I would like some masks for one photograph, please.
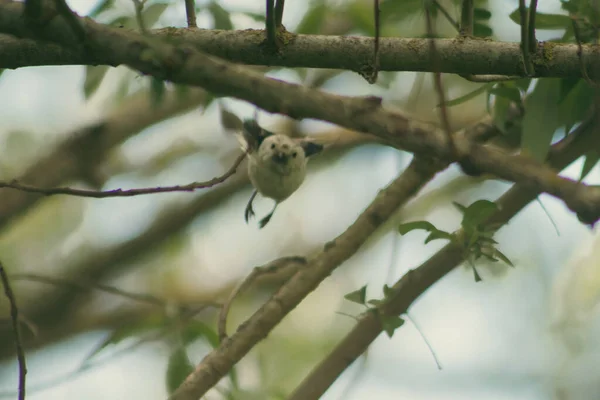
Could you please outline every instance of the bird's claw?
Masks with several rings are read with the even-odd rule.
[[[265,217],[263,218],[259,221],[259,228],[262,229],[270,220],[273,215],[273,212],[272,212]]]
[[[251,201],[247,206],[245,210],[245,220],[247,224],[249,220],[249,219],[255,216],[255,213],[252,206],[252,205]]]

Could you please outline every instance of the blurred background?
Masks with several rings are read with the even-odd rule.
[[[302,187],[279,207],[269,225],[259,231],[256,219],[246,225],[242,213],[252,190],[243,167],[223,184],[193,193],[172,193],[123,198],[91,199],[66,196],[43,197],[2,188],[0,196],[0,256],[10,275],[23,317],[22,330],[27,347],[28,399],[165,399],[170,386],[215,345],[216,307],[253,268],[282,256],[309,255],[346,229],[384,186],[406,166],[411,156],[369,141],[366,137],[317,121],[294,121],[260,112],[259,123],[272,131],[321,136],[332,148],[309,163],[310,174]],[[596,307],[600,294],[600,243],[595,232],[580,224],[561,202],[543,194],[497,234],[500,249],[515,263],[514,269],[500,263],[476,264],[483,281],[476,284],[471,268],[459,267],[419,298],[409,311],[411,319],[390,338],[384,335],[330,389],[324,399],[532,399],[591,399],[600,397],[600,375],[595,367],[600,353],[600,325]],[[221,125],[220,105],[242,118],[253,117],[254,105],[229,99],[218,100],[202,90],[158,83],[126,68],[62,66],[5,70],[0,77],[0,180],[15,179],[42,187],[62,185],[92,189],[132,188],[174,185],[207,180],[226,172],[240,152],[236,137]],[[494,200],[510,187],[507,183],[464,177],[456,167],[444,172],[298,307],[205,398],[210,399],[283,399],[355,323],[347,314],[358,315],[364,309],[343,299],[343,295],[368,284],[368,298],[381,298],[381,289],[427,259],[444,243],[423,244],[426,233],[415,232],[400,238],[395,229],[400,223],[423,218],[450,232],[459,227],[461,216],[451,201],[467,205],[478,199]],[[374,86],[353,72],[253,67],[275,78],[319,87],[338,94],[383,96],[386,107],[401,109],[418,119],[437,123],[436,96],[429,73],[382,73]],[[287,1],[283,21],[289,32],[373,36],[372,5],[370,0]],[[262,29],[264,1],[197,1],[199,28]],[[382,1],[383,36],[418,37],[425,33],[420,1]],[[16,398],[17,368],[6,297],[0,297],[0,398]],[[485,36],[504,41],[519,41],[519,28],[509,17],[518,1],[478,1],[492,16],[479,27]],[[94,0],[70,0],[69,5],[81,15],[90,15],[100,22],[135,27],[133,1],[121,0],[102,10]],[[230,333],[268,298],[280,280],[262,280],[235,301],[228,324]],[[184,1],[147,1],[144,12],[147,27],[186,26]],[[449,109],[454,129],[471,125],[488,114],[488,98],[484,92]],[[458,98],[482,86],[448,74],[443,78],[448,100]],[[457,34],[443,17],[436,18],[438,33],[451,37]],[[560,13],[560,1],[540,1],[540,12]],[[259,197],[255,203],[258,217],[268,214],[273,203]],[[453,17],[459,16],[459,2],[439,1]],[[563,175],[578,179],[583,163],[578,160]],[[600,175],[595,168],[584,181],[599,184]],[[538,31],[540,40],[555,38],[560,32]]]

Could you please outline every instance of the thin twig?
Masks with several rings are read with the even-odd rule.
[[[155,306],[164,307],[168,305],[167,301],[152,295],[146,294],[129,292],[112,286],[97,283],[77,281],[65,278],[60,278],[36,274],[21,273],[17,274],[11,274],[10,278],[14,281],[16,280],[36,282],[60,286],[68,286],[84,290],[95,290],[148,304]]]
[[[407,310],[405,315],[408,320],[412,323],[422,338],[429,350],[433,357],[435,362],[438,369],[438,370],[442,370],[443,369],[441,364],[432,346],[417,323],[416,322],[410,315]]]
[[[20,183],[14,180],[9,182],[4,181],[0,181],[0,188],[9,188],[32,193],[39,193],[47,196],[54,195],[69,195],[81,197],[98,198],[121,197],[131,197],[141,195],[172,192],[191,192],[200,189],[208,188],[224,182],[235,173],[238,167],[246,156],[245,152],[240,154],[230,169],[224,174],[220,176],[204,182],[195,182],[185,185],[180,185],[161,187],[146,188],[126,189],[115,189],[103,191],[99,191],[82,189],[76,189],[67,187],[41,188]]]
[[[582,76],[587,83],[594,86],[598,85],[590,78],[585,64],[584,59],[582,40],[577,21],[575,17],[571,17],[572,25],[575,39],[578,47],[577,54],[579,61]]]
[[[275,6],[275,27],[279,29],[282,25],[283,14],[284,10],[285,0],[277,0]]]
[[[528,14],[529,12],[528,19],[528,29],[529,33],[528,38],[529,45],[528,50],[530,53],[534,53],[537,48],[537,42],[535,30],[535,24],[538,0],[531,0],[529,9]]]
[[[143,18],[142,13],[145,3],[146,0],[133,0],[134,4],[136,19],[139,27],[142,34],[146,35],[147,34],[147,30]]]
[[[13,326],[15,346],[19,368],[18,389],[18,400],[25,400],[26,384],[26,376],[27,372],[25,355],[21,339],[20,332],[19,313],[15,297],[11,287],[7,273],[2,263],[0,261],[0,279],[3,285],[6,298],[7,298],[10,304],[11,321]]]
[[[245,290],[249,287],[260,277],[269,274],[275,274],[282,273],[283,270],[290,270],[289,275],[293,274],[298,268],[306,264],[306,259],[303,257],[294,256],[292,257],[285,257],[275,260],[264,266],[254,268],[252,272],[231,292],[221,308],[218,319],[218,334],[221,341],[225,340],[228,336],[226,330],[227,319],[231,305],[241,292]]]
[[[186,15],[187,23],[188,28],[197,28],[196,15],[195,4],[195,0],[185,0]]]
[[[452,133],[452,129],[449,120],[448,112],[441,77],[439,56],[437,52],[435,41],[435,35],[430,6],[426,6],[425,11],[426,27],[429,40],[429,46],[433,72],[434,76],[434,83],[438,99],[441,124],[446,135],[450,149],[450,153],[455,157],[460,159],[458,152]]]
[[[464,36],[472,36],[474,31],[474,4],[473,0],[463,0],[461,10],[461,17],[460,34]]]
[[[459,75],[463,78],[469,81],[477,83],[503,82],[517,80],[523,77],[519,76],[495,75]]]
[[[459,32],[460,32],[460,25],[439,2],[438,0],[433,0],[432,2],[441,13],[455,29]]]
[[[274,48],[278,48],[277,38],[276,31],[277,33],[274,8],[275,4],[275,0],[266,0],[266,9],[265,24],[267,39],[267,43]]]
[[[534,76],[535,72],[532,61],[529,43],[528,16],[528,10],[525,4],[525,0],[519,0],[520,25],[521,39],[521,50],[523,58],[524,68],[525,71],[528,76]]]

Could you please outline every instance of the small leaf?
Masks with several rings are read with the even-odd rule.
[[[213,17],[214,25],[215,29],[229,30],[233,30],[233,25],[230,18],[230,13],[221,6],[216,2],[214,1],[210,3],[208,8]]]
[[[495,83],[488,83],[481,86],[475,90],[457,98],[448,101],[444,104],[449,107],[461,104],[476,97],[481,94],[493,87]],[[440,107],[439,103],[436,107]]]
[[[473,28],[473,32],[474,36],[479,37],[489,37],[493,36],[493,30],[488,25],[477,22],[475,22]]]
[[[296,29],[296,32],[299,34],[319,33],[324,21],[327,14],[327,6],[325,2],[320,2],[315,6],[305,13],[303,18]]]
[[[428,237],[426,239],[424,243],[426,244],[434,240],[442,239],[446,239],[447,240],[452,241],[454,237],[452,234],[445,231],[439,230],[435,229],[437,230],[432,231]]]
[[[228,110],[221,104],[219,104],[220,118],[221,125],[226,129],[238,132],[242,130],[242,126],[243,124],[240,118],[236,115]]]
[[[490,19],[492,15],[490,11],[486,9],[482,8],[474,8],[473,13],[473,15],[474,19],[479,20],[486,20]]]
[[[84,96],[87,100],[97,89],[108,71],[109,67],[100,65],[101,66],[86,66],[85,79],[83,88],[84,90]]]
[[[581,181],[590,173],[593,168],[597,164],[600,159],[600,155],[596,150],[592,150],[586,154],[585,157],[585,161],[583,166],[581,172],[579,180]]]
[[[386,284],[383,286],[383,290],[384,298],[386,298],[387,299],[394,291],[392,287],[391,287]]]
[[[522,91],[525,92],[527,91],[531,83],[532,79],[530,78],[522,78],[515,81],[514,81],[516,86]]]
[[[474,278],[475,282],[481,282],[482,280],[482,279],[475,267],[476,266],[472,266],[472,269],[474,274]]]
[[[367,303],[372,306],[377,307],[381,306],[384,302],[383,300],[373,299],[372,299],[367,302]]]
[[[154,106],[159,106],[164,98],[165,90],[165,83],[164,81],[154,77],[151,77],[151,99]]]
[[[464,212],[463,217],[461,224],[466,232],[472,231],[494,214],[498,210],[498,206],[494,202],[487,200],[477,200],[466,208]]]
[[[535,159],[539,161],[543,161],[548,153],[554,133],[560,125],[559,116],[558,99],[560,87],[560,79],[546,78],[539,79],[534,91],[525,99],[525,112],[522,124],[522,145],[523,151],[527,153]]]
[[[169,394],[172,394],[190,374],[194,371],[194,367],[189,359],[185,348],[178,348],[173,352],[169,358],[166,374],[166,385]]]
[[[154,26],[160,17],[169,5],[170,4],[164,3],[155,3],[145,7],[142,11],[142,16],[144,23],[147,28],[150,28]]]
[[[413,230],[419,230],[434,231],[438,229],[434,225],[427,221],[413,221],[415,222],[410,222],[402,224],[398,227],[398,230],[401,235],[404,235]]]
[[[514,86],[510,87],[503,85],[498,85],[497,87],[490,90],[490,93],[494,95],[506,98],[518,105],[520,105],[522,101],[520,92],[518,88]]]
[[[514,264],[510,261],[510,259],[499,250],[498,249],[494,249],[494,256],[498,258],[508,265],[514,268]]]
[[[453,201],[452,203],[460,212],[464,214],[466,212],[467,208],[467,207],[464,206],[457,202],[455,202]]]
[[[115,0],[101,0],[92,10],[88,15],[88,17],[93,18],[97,17],[98,16],[112,7],[114,6]]]
[[[367,287],[366,285],[355,291],[349,293],[344,296],[345,299],[349,301],[363,305],[365,304],[366,298],[366,293]]]
[[[194,320],[186,324],[185,328],[181,332],[182,342],[187,345],[199,339],[203,339],[213,348],[218,347],[220,342],[217,332],[208,325],[198,320]]]
[[[569,16],[560,14],[548,14],[536,12],[535,21],[535,28],[540,30],[551,29],[560,29],[565,28],[571,25],[571,20]],[[518,8],[509,15],[509,16],[512,21],[520,25],[520,13]],[[528,8],[526,8],[526,12],[529,12]]]
[[[382,322],[382,326],[388,337],[392,338],[393,335],[396,329],[400,327],[404,324],[404,320],[401,318],[397,316],[380,316],[381,322]]]

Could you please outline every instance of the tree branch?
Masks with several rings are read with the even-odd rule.
[[[192,192],[198,189],[209,188],[218,184],[222,183],[234,174],[239,166],[246,156],[245,151],[235,160],[233,165],[222,175],[204,182],[195,182],[185,185],[180,185],[160,187],[132,189],[115,189],[103,191],[76,189],[67,187],[43,188],[22,184],[15,180],[8,182],[0,181],[0,188],[10,188],[26,192],[43,194],[47,196],[54,195],[69,195],[83,197],[98,198],[121,197],[131,197],[141,195],[172,192]]]
[[[375,199],[348,229],[334,240],[326,244],[323,250],[318,253],[287,282],[251,317],[229,338],[225,339],[218,348],[205,357],[195,370],[171,396],[169,400],[195,400],[201,397],[227,373],[257,342],[261,340],[295,307],[342,263],[353,255],[375,230],[419,191],[439,170],[448,166],[441,163],[414,159],[400,176],[385,189],[379,193]]]
[[[195,0],[185,0],[186,16],[187,24],[188,28],[197,28],[196,15],[195,4]]]
[[[296,119],[311,118],[328,121],[353,130],[378,136],[394,147],[415,153],[456,161],[447,137],[444,132],[429,125],[412,121],[405,115],[382,108],[380,99],[371,97],[359,98],[336,95],[266,77],[247,69],[187,48],[157,42],[134,33],[115,30],[85,19],[88,35],[92,36],[93,50],[100,53],[110,53],[113,59],[147,74],[178,83],[200,86],[222,96],[230,96],[251,102],[267,111],[284,114]],[[558,177],[552,170],[525,156],[506,154],[500,150],[462,140],[455,140],[454,145],[467,155],[460,161],[469,162],[480,171],[492,173],[502,179],[525,184],[562,199],[570,209],[576,212],[581,221],[592,225],[600,216],[600,188],[586,186],[569,179]],[[32,35],[20,17],[23,6],[18,3],[0,4],[0,30],[19,36]],[[45,39],[58,42],[67,46],[74,46],[72,35],[64,35],[69,26],[63,21],[56,21],[43,30]]]
[[[341,374],[348,367],[355,361],[382,332],[381,321],[371,313],[365,313],[354,327],[338,344],[310,373],[294,391],[288,400],[318,399]],[[393,287],[393,294],[381,310],[386,315],[400,315],[407,312],[412,303],[428,289],[453,269],[465,261],[463,249],[454,244],[449,244],[436,253],[419,267],[406,273]],[[577,132],[552,147],[548,161],[552,167],[561,170],[578,158],[595,140],[591,124],[588,122],[578,128]],[[505,224],[540,194],[540,193],[520,185],[515,185],[496,201],[500,210],[491,218],[490,223]]]

